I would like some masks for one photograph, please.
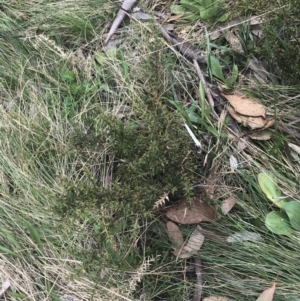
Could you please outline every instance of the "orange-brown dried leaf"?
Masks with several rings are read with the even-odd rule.
[[[273,118],[267,117],[267,120],[265,125],[264,126],[265,129],[270,127],[274,125],[275,121]]]
[[[194,197],[190,205],[183,199],[177,204],[169,208],[166,212],[166,216],[171,220],[178,223],[183,224],[196,224],[205,221],[217,220],[217,216],[216,212],[214,208],[204,203],[200,200]]]
[[[247,122],[246,120],[246,125],[248,125],[252,130],[257,129],[264,128],[267,122],[267,120],[265,118],[261,117],[248,117]]]
[[[183,248],[176,250],[173,252],[175,256],[179,257],[177,258],[185,259],[189,258],[196,254],[200,249],[205,239],[203,235],[199,230],[197,227],[192,233],[187,243]]]
[[[242,116],[235,111],[234,108],[229,105],[228,104],[227,109],[228,113],[239,123],[243,123],[245,125],[247,118],[248,117]]]
[[[251,99],[241,95],[234,94],[230,95],[221,93],[226,98],[237,113],[242,115],[256,117],[261,116],[265,118],[266,116],[266,111],[264,107],[262,105]]]
[[[182,234],[179,228],[174,222],[170,221],[169,220],[166,224],[169,238],[171,242],[175,249],[181,249],[183,245],[184,242]]]

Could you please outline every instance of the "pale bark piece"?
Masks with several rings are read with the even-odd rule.
[[[236,201],[234,197],[230,197],[228,198],[222,202],[221,207],[222,213],[226,215],[228,214],[235,205],[236,203]]]
[[[262,240],[262,236],[258,233],[246,231],[241,231],[243,232],[236,232],[229,236],[226,241],[229,243],[240,243],[245,241],[249,241],[256,242]]]
[[[270,140],[272,136],[272,132],[269,130],[263,130],[261,131],[252,133],[254,134],[249,135],[250,138],[256,140]]]
[[[238,162],[237,158],[233,155],[231,155],[229,159],[230,167],[231,167],[231,171],[233,171],[237,169],[238,167]]]
[[[244,96],[239,95],[235,94],[231,94],[231,95],[222,93],[222,94],[228,101],[238,114],[254,117],[262,117],[266,118],[266,110],[262,105],[251,99]]]
[[[202,202],[200,199],[194,198],[190,204],[183,199],[177,204],[169,208],[166,212],[166,216],[171,220],[177,223],[184,224],[195,224],[199,223],[203,221],[212,221],[217,220],[217,214],[214,208]]]
[[[209,296],[211,297],[204,298],[203,301],[228,301],[228,299],[224,297],[218,296]]]
[[[2,285],[0,289],[0,297],[2,297],[6,291],[10,288],[11,284],[9,280],[10,279],[5,279],[2,283]]]
[[[171,242],[175,249],[181,249],[184,243],[183,236],[181,232],[179,227],[173,222],[172,221],[168,221],[166,224],[169,238]]]
[[[184,247],[173,252],[175,256],[179,257],[177,258],[185,259],[189,258],[196,254],[200,249],[205,239],[203,235],[199,230],[197,227],[192,233],[187,243]]]
[[[297,144],[288,143],[288,146],[294,151],[299,154],[300,154],[300,146],[296,145]]]

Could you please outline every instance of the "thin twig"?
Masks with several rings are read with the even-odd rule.
[[[205,58],[199,54],[197,52],[191,45],[190,43],[181,40],[173,34],[166,30],[159,24],[157,23],[161,31],[164,38],[179,50],[179,52],[183,54],[186,58],[188,58],[192,60],[195,60],[200,63],[205,63]]]
[[[106,38],[104,42],[104,46],[105,44],[106,46],[110,39],[118,28],[121,23],[124,19],[127,14],[128,11],[132,9],[132,8],[137,2],[137,0],[124,0],[122,5],[117,14],[111,26]]]
[[[202,266],[201,259],[197,256],[194,257],[195,266],[196,280],[194,292],[192,301],[199,301],[201,300],[202,290]]]

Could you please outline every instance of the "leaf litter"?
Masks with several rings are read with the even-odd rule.
[[[236,203],[236,201],[234,197],[230,197],[226,199],[222,202],[221,207],[222,213],[225,215],[227,215],[235,205]]]
[[[212,221],[217,220],[217,214],[215,209],[211,206],[206,204],[198,198],[193,198],[190,204],[186,202],[184,198],[179,203],[173,206],[168,208],[165,214],[171,220],[177,223],[182,224],[197,224],[203,221]]]
[[[272,301],[273,299],[276,287],[276,283],[277,282],[273,283],[272,287],[269,288],[264,291],[259,297],[256,301]]]
[[[179,227],[173,222],[172,221],[168,221],[166,224],[167,229],[169,238],[174,248],[178,250],[179,249],[181,249],[184,243],[183,235],[182,234]]]
[[[194,231],[192,233],[187,243],[181,248],[174,251],[173,254],[177,257],[182,259],[186,259],[191,257],[197,253],[200,249],[204,241],[204,237],[203,235],[198,228],[197,226]]]
[[[276,121],[272,118],[266,116],[266,110],[264,106],[258,103],[252,99],[248,98],[243,95],[239,93],[228,95],[230,94],[221,94],[228,100],[227,111],[237,122],[249,127],[253,130],[258,129],[265,129],[271,127]],[[260,137],[266,138],[268,135],[263,135]],[[266,139],[260,139],[263,140],[268,140]]]

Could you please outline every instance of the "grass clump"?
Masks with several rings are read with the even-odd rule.
[[[274,11],[269,17],[264,29],[264,36],[262,48],[262,53],[271,66],[273,66],[278,74],[285,84],[298,85],[300,77],[300,71],[299,67],[300,63],[297,55],[295,55],[300,49],[299,36],[300,38],[299,27],[300,3],[296,0],[290,1],[283,1],[279,4],[282,8]]]
[[[253,300],[278,277],[277,300],[295,300],[299,293],[299,274],[294,263],[298,261],[300,246],[297,234],[290,237],[275,236],[266,229],[264,222],[271,205],[259,189],[255,176],[260,172],[269,172],[275,177],[284,195],[297,199],[299,184],[299,154],[288,149],[290,139],[274,127],[271,141],[248,141],[247,150],[237,151],[236,142],[248,137],[246,132],[240,137],[229,138],[222,120],[216,121],[199,103],[199,83],[193,65],[163,41],[155,26],[133,20],[117,32],[113,41],[117,47],[104,52],[101,44],[107,20],[115,10],[111,4],[97,1],[41,1],[34,6],[13,2],[3,5],[1,24],[7,26],[9,33],[22,32],[25,36],[20,38],[5,36],[0,50],[0,60],[4,66],[0,71],[1,98],[2,104],[0,118],[0,167],[1,190],[0,255],[1,275],[11,281],[11,290],[5,293],[11,299],[39,300],[50,298],[56,300],[127,300],[140,299],[143,294],[146,300],[190,300],[195,286],[195,273],[189,273],[193,260],[180,260],[173,255],[162,211],[156,212],[152,210],[154,203],[168,193],[169,199],[168,206],[182,198],[187,200],[206,189],[203,183],[204,171],[212,165],[216,167],[214,198],[209,201],[219,209],[222,200],[232,196],[238,201],[232,212],[213,223],[200,224],[207,235],[199,255],[202,260],[203,296],[216,295],[228,297],[232,300]],[[295,109],[298,98],[296,89],[260,84],[250,80],[238,83],[238,88],[249,91],[263,102],[269,113],[295,130],[298,113]],[[234,233],[246,231],[260,235],[260,240],[228,243],[227,239]],[[203,145],[202,154],[197,152],[183,125],[184,120],[182,112],[190,126]],[[184,238],[188,240],[194,226],[181,226]],[[234,155],[238,167],[233,170],[230,161]],[[176,102],[181,111],[177,112],[168,104]]]

